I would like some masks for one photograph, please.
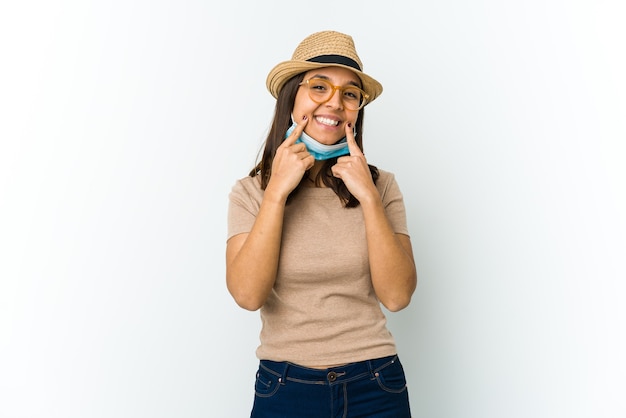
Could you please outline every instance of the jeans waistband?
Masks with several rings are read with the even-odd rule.
[[[267,360],[260,360],[260,366],[277,377],[279,382],[283,384],[287,381],[294,381],[302,383],[325,385],[330,385],[347,382],[364,378],[375,378],[378,371],[393,363],[398,360],[398,355],[394,355],[386,357],[347,364],[346,365],[324,369],[316,369],[304,367],[290,362],[278,362]]]

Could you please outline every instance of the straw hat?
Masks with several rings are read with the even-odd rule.
[[[369,103],[381,94],[383,89],[381,84],[373,78],[362,72],[363,66],[357,54],[353,40],[349,35],[333,31],[321,31],[313,34],[304,39],[298,46],[294,52],[291,60],[282,62],[275,66],[268,75],[266,82],[267,87],[273,97],[277,98],[280,91],[285,83],[295,75],[317,68],[332,66],[345,68],[354,72],[361,80],[363,89],[369,96]]]

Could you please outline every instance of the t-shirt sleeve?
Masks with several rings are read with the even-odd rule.
[[[381,195],[386,214],[395,233],[399,233],[409,235],[406,217],[406,211],[403,196],[394,175],[390,173],[386,173],[385,180],[380,186],[382,186]]]
[[[256,182],[250,178],[238,180],[233,187],[229,195],[228,218],[227,240],[235,235],[242,233],[249,233],[253,226],[259,211],[262,191],[255,186]]]

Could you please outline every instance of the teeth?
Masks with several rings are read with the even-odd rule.
[[[316,117],[316,120],[321,123],[330,126],[337,126],[339,123],[339,121],[337,121],[330,119],[322,117]]]

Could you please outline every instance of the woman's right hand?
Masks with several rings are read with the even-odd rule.
[[[313,156],[308,152],[304,143],[295,143],[301,135],[308,121],[305,115],[301,121],[292,132],[277,149],[272,163],[271,176],[265,191],[266,195],[274,193],[276,197],[282,200],[286,200],[287,196],[297,187],[306,171],[313,167],[315,161]]]

